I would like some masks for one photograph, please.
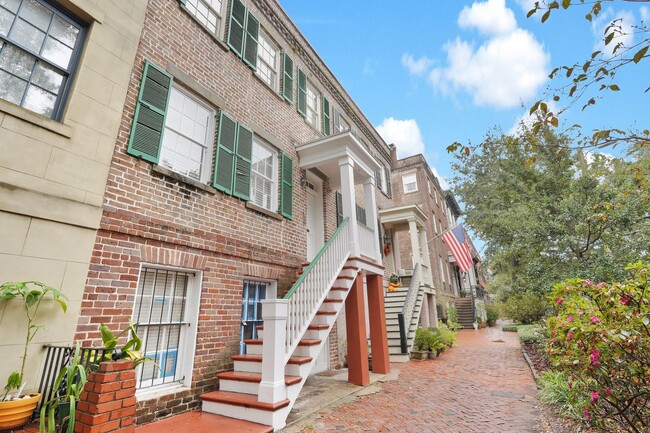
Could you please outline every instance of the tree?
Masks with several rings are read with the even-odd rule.
[[[579,277],[610,281],[618,276],[625,265],[648,255],[650,242],[648,178],[650,167],[647,147],[635,147],[628,160],[566,149],[571,148],[568,136],[541,127],[536,131],[529,131],[520,138],[505,135],[497,131],[490,132],[482,143],[466,153],[456,154],[452,166],[457,174],[453,180],[455,192],[465,204],[465,222],[486,245],[486,260],[494,273],[493,288],[506,303],[511,300],[510,306],[525,305],[527,310],[521,320],[532,321],[540,318],[545,308],[544,296],[552,285],[568,277]],[[522,140],[535,141],[536,155],[532,160]]]
[[[541,100],[534,103],[530,109],[530,114],[536,114],[537,118],[533,126],[534,131],[544,126],[558,127],[559,122],[558,118],[569,108],[582,104],[583,110],[595,104],[608,92],[617,92],[622,89],[616,81],[616,75],[621,69],[646,62],[650,54],[650,23],[643,22],[639,25],[627,26],[620,18],[616,18],[605,27],[603,36],[604,48],[593,52],[588,58],[575,64],[556,67],[548,77],[555,80],[567,80],[553,90],[552,100],[556,102],[564,101],[564,106],[556,112],[551,111],[548,105]],[[528,16],[540,14],[542,23],[546,22],[554,12],[578,6],[591,7],[584,17],[590,22],[602,12],[604,4],[616,2],[612,0],[560,0],[542,0],[535,3],[534,8],[529,11]],[[610,128],[596,131],[581,144],[598,147],[618,145],[620,143],[650,145],[650,130],[635,131]],[[650,0],[623,0],[629,2],[649,2]],[[650,86],[645,91],[650,91]]]

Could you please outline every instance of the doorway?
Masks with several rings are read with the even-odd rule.
[[[308,173],[306,185],[307,197],[307,213],[306,217],[307,245],[307,261],[311,261],[318,253],[324,244],[324,225],[323,200],[322,181],[317,177]]]

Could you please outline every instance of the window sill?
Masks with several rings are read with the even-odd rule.
[[[171,178],[200,190],[207,192],[211,194],[216,194],[217,190],[210,186],[199,182],[195,180],[190,178],[174,172],[164,167],[154,164],[152,167],[151,171],[160,175]]]
[[[10,102],[0,99],[0,113],[4,113],[16,118],[20,119],[33,125],[40,127],[63,137],[68,138],[72,138],[72,129],[70,126],[60,123],[42,115],[33,112]]]
[[[284,218],[279,214],[275,212],[270,211],[264,208],[254,204],[250,202],[246,202],[246,208],[260,213],[264,215],[275,219],[280,221]]]
[[[184,391],[190,390],[190,388],[179,383],[171,383],[173,384],[162,385],[151,387],[152,388],[138,389],[136,392],[136,397],[138,402],[141,402],[159,398],[160,397]]]

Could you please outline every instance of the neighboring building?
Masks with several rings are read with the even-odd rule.
[[[36,387],[39,369],[43,361],[43,343],[70,343],[74,337],[77,317],[82,309],[82,298],[94,244],[102,213],[103,197],[144,18],[148,1],[88,0],[5,0],[0,3],[0,240],[0,282],[37,280],[62,290],[68,297],[68,310],[66,315],[44,304],[36,321],[46,325],[30,346],[27,389]],[[24,343],[24,312],[8,303],[0,317],[0,352],[18,354]],[[3,355],[0,374],[3,379],[20,366],[20,357]]]
[[[366,325],[372,342],[373,369],[379,372],[388,370],[383,313],[383,270],[378,229],[377,200],[389,201],[390,149],[275,0],[149,0],[112,159],[75,339],[88,344],[99,344],[98,323],[122,330],[131,321],[138,322],[145,352],[160,368],[147,363],[137,371],[138,424],[198,407],[202,393],[204,409],[282,427],[287,412],[303,382],[291,389],[279,372],[300,377],[348,361],[352,383],[368,383]],[[291,298],[288,315],[281,299],[310,260],[322,268],[300,277],[301,287],[314,286],[307,295],[299,291]],[[252,399],[266,411],[241,414],[232,393]],[[278,320],[289,322],[285,359],[285,337],[274,337]],[[249,385],[240,372],[260,371],[260,384]],[[261,305],[266,303],[265,313],[276,311],[272,321],[264,320]],[[348,289],[344,312],[334,324]],[[335,237],[336,227],[347,218],[344,226]],[[308,325],[307,339],[299,340]]]

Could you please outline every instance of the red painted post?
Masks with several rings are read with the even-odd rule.
[[[368,354],[364,302],[363,289],[363,277],[360,272],[356,278],[345,301],[348,354],[348,382],[358,385],[367,385],[370,381],[369,377]]]
[[[380,374],[388,374],[390,371],[390,364],[387,335],[387,329],[385,317],[384,298],[382,283],[382,276],[378,275],[367,275],[368,302],[370,333],[372,360],[372,372]]]

